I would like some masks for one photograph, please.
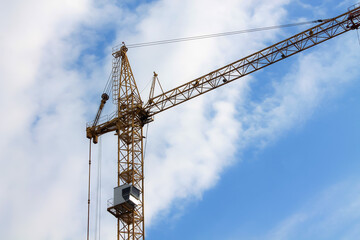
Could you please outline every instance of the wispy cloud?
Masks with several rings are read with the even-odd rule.
[[[85,216],[79,208],[84,199],[85,172],[83,166],[83,152],[87,150],[83,140],[84,118],[86,107],[84,100],[86,85],[80,79],[86,79],[84,72],[67,69],[68,61],[76,61],[82,48],[79,42],[69,38],[83,18],[89,15],[89,4],[85,1],[32,1],[28,2],[12,1],[3,4],[0,24],[4,34],[0,41],[2,55],[0,59],[0,94],[1,102],[0,109],[4,113],[0,130],[4,137],[0,140],[1,148],[0,157],[2,166],[1,170],[0,204],[1,220],[1,237],[5,239],[20,239],[24,238],[43,239],[52,239],[77,238],[82,235]],[[67,226],[65,232],[59,226]]]
[[[99,98],[92,98],[102,90],[111,66],[111,56],[103,57],[105,51],[109,52],[113,45],[124,40],[134,42],[232,30],[256,26],[279,24],[286,16],[286,5],[290,2],[285,0],[267,1],[188,1],[161,1],[146,3],[134,9],[118,6],[110,0],[100,4],[87,1],[32,1],[28,3],[17,1],[8,2],[1,14],[1,27],[10,33],[0,39],[2,56],[0,60],[0,110],[4,113],[0,130],[2,134],[0,158],[2,163],[0,178],[0,231],[4,239],[32,238],[37,239],[78,239],[84,235],[86,211],[87,141],[85,137],[85,121],[92,118],[91,111],[95,113]],[[342,42],[333,42],[331,53],[323,49],[318,53],[301,56],[284,79],[276,82],[268,95],[256,101],[252,100],[251,86],[257,79],[249,77],[159,115],[150,126],[148,148],[146,159],[146,210],[147,222],[153,223],[160,216],[171,212],[174,202],[201,199],[202,193],[215,185],[226,168],[235,162],[234,155],[249,146],[264,147],[295,126],[307,120],[319,104],[330,95],[338,93],[342,86],[359,74],[352,59],[360,57],[352,48],[352,39],[345,38]],[[140,88],[150,79],[153,69],[158,72],[164,87],[171,88],[258,49],[277,39],[279,32],[267,32],[261,34],[247,35],[240,39],[215,39],[175,46],[167,46],[162,50],[155,48],[129,51],[129,57]],[[110,143],[112,139],[110,135],[103,140],[108,143],[104,147],[104,161],[105,183],[104,198],[111,198],[111,189],[115,183],[115,143]],[[103,227],[109,229],[105,234],[111,236],[115,222],[110,214],[103,217]],[[103,48],[92,51],[100,44]],[[108,36],[101,36],[105,31]],[[293,225],[300,221],[295,219]]]
[[[199,100],[190,106],[184,106],[180,116],[166,116],[167,123],[161,123],[162,128],[167,129],[168,133],[162,133],[158,130],[163,136],[155,136],[164,142],[163,146],[156,145],[148,156],[149,172],[148,183],[150,191],[148,198],[151,206],[160,209],[168,209],[156,198],[167,199],[170,204],[173,199],[195,197],[216,183],[223,169],[233,162],[232,158],[236,152],[240,153],[248,147],[254,147],[262,148],[273,142],[293,128],[304,124],[324,101],[334,97],[342,92],[359,73],[356,69],[356,62],[351,60],[359,58],[359,53],[354,52],[350,54],[354,39],[349,38],[332,43],[332,52],[327,51],[326,47],[312,54],[301,56],[290,69],[289,74],[273,85],[273,93],[254,102],[248,92],[250,83],[246,80],[235,86],[216,95],[216,100],[210,97]],[[154,191],[153,198],[156,203],[152,204],[151,200],[152,191]],[[209,116],[208,112],[212,112],[214,116]],[[156,189],[161,185],[163,190]],[[157,152],[158,157],[152,156]],[[227,120],[222,123],[221,119]],[[162,147],[163,151],[158,151]],[[172,186],[177,186],[176,190]],[[166,196],[161,196],[162,192]]]
[[[349,179],[342,182],[335,184],[321,192],[320,194],[307,202],[297,211],[279,223],[265,238],[268,239],[275,239],[279,240],[284,239],[357,239],[360,233],[359,224],[360,226],[360,185],[358,179]]]
[[[169,110],[156,117],[155,122],[150,124],[148,148],[146,159],[146,216],[151,224],[157,215],[167,213],[175,201],[180,199],[186,202],[190,199],[200,199],[203,192],[216,184],[224,168],[233,162],[233,156],[238,149],[242,123],[238,118],[237,107],[243,105],[246,98],[250,77],[219,91],[201,97],[174,109]],[[254,5],[247,2],[232,1],[220,2],[209,2],[205,4],[186,1],[179,2],[161,1],[139,25],[141,39],[146,39],[156,35],[159,39],[165,33],[175,36],[178,34],[184,36],[196,33],[216,32],[244,27],[249,23],[256,25],[266,18],[272,20],[267,24],[275,24],[286,15],[283,7],[288,1],[275,1],[272,5],[262,4]],[[246,54],[263,46],[265,41],[273,40],[277,34],[273,33],[245,36],[235,45],[236,40],[222,39],[217,39],[174,46],[165,46],[166,51],[158,52],[157,48],[143,49],[140,53],[135,50],[129,50],[130,59],[144,67],[141,72],[134,67],[136,76],[141,80],[148,79],[143,73],[149,74],[154,66],[163,84],[168,88],[173,87],[216,68],[240,56],[236,52]],[[171,18],[179,11],[186,15],[186,18]],[[147,59],[141,58],[142,54],[152,56]],[[198,11],[204,8],[204,12],[200,16]],[[231,21],[236,16],[238,22]],[[255,12],[256,6],[262,6]]]

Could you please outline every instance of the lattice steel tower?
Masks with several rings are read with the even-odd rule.
[[[94,143],[98,143],[98,136],[110,132],[115,132],[118,142],[117,187],[114,188],[114,199],[108,203],[108,211],[117,218],[117,240],[141,240],[145,239],[144,232],[144,182],[143,129],[144,125],[152,121],[154,115],[187,101],[195,97],[210,91],[272,64],[278,62],[309,48],[354,29],[358,29],[360,25],[360,4],[350,7],[349,11],[334,18],[320,21],[320,24],[264,49],[209,73],[157,96],[153,96],[157,76],[155,72],[149,98],[145,104],[142,101],[126,54],[128,49],[123,45],[115,49],[113,53],[112,74],[110,79],[112,83],[112,101],[117,107],[116,112],[104,122],[99,121],[102,110],[109,97],[107,92],[103,92],[101,103],[94,121],[86,126],[87,138],[92,139]]]

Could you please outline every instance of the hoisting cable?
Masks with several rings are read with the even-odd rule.
[[[152,79],[150,79],[145,86],[140,92],[140,94],[149,86],[152,81]]]
[[[90,138],[89,145],[89,174],[88,191],[88,208],[87,225],[87,240],[89,240],[89,233],[90,217],[90,183],[91,183],[90,181],[91,177],[90,179],[91,171],[91,140]]]
[[[110,95],[111,90],[112,88],[112,72],[111,72],[108,79],[103,91],[103,93],[106,93],[109,97]]]
[[[360,46],[360,38],[359,33],[359,29],[356,29],[358,40]]]
[[[145,136],[144,152],[143,155],[144,153],[143,158],[143,162],[145,160],[146,152],[147,142],[147,138],[148,132],[149,124],[147,124]]]
[[[100,233],[101,223],[101,174],[102,154],[102,142],[101,137],[99,137],[98,158],[98,166],[96,194],[96,204],[95,231],[95,240],[99,239],[100,240],[101,232]]]
[[[151,46],[157,45],[174,43],[179,42],[190,41],[204,39],[209,38],[220,37],[224,36],[240,34],[254,32],[270,30],[283,28],[287,28],[296,26],[305,25],[316,23],[320,23],[329,20],[327,19],[318,19],[320,20],[306,21],[302,22],[279,25],[249,29],[243,30],[234,31],[226,32],[211,34],[201,35],[189,37],[177,38],[172,39],[155,41],[140,43],[130,44],[126,45],[128,49],[129,48],[135,48]]]

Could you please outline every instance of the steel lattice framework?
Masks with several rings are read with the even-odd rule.
[[[112,100],[117,106],[117,111],[107,121],[98,123],[102,108],[109,97],[105,92],[102,96],[102,101],[94,122],[87,125],[87,137],[97,143],[98,136],[110,132],[115,132],[118,139],[118,171],[117,182],[118,186],[125,184],[131,184],[141,191],[140,204],[133,208],[118,210],[111,203],[107,210],[116,217],[118,222],[117,235],[118,240],[144,240],[144,182],[143,141],[143,126],[152,121],[154,115],[233,81],[275,63],[351,30],[360,28],[360,4],[353,6],[349,11],[332,19],[327,19],[318,25],[264,49],[214,71],[155,97],[151,93],[146,105],[142,101],[126,54],[127,50],[126,45],[113,50],[112,85]],[[154,72],[154,80],[151,92],[153,93],[157,76]]]
[[[145,107],[151,116],[212,90],[270,65],[328,40],[346,32],[352,29],[358,28],[360,19],[359,16],[359,7],[354,9],[335,18],[326,20],[321,24],[293,36],[289,38],[225,66],[178,87],[168,91],[149,100]]]
[[[142,108],[142,103],[130,65],[126,55],[127,47],[123,47],[118,55],[115,55],[113,63],[113,100],[118,106],[116,129],[116,134],[118,138],[118,186],[125,184],[131,184],[139,189],[141,194],[141,203],[134,209],[128,209],[124,212],[120,212],[111,206],[108,210],[118,218],[118,239],[124,240],[131,239],[143,239],[144,233],[144,219],[143,168],[143,126],[142,122],[139,118],[138,110]]]

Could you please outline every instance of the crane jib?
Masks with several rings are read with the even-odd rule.
[[[337,36],[354,29],[358,29],[360,25],[360,8],[356,7],[350,11],[331,19],[328,19],[320,24],[306,30],[289,38],[225,66],[171,90],[150,99],[144,108],[151,116],[180,104],[214,89],[275,63]]]

